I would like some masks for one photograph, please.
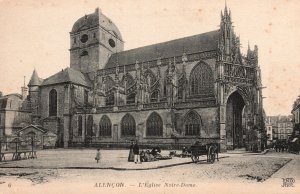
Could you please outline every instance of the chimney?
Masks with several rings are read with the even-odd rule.
[[[25,75],[24,78],[24,84],[22,88],[21,86],[21,90],[22,100],[24,100],[27,96],[28,89],[25,85]]]

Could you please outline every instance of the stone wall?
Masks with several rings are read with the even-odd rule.
[[[46,118],[49,117],[49,94],[52,89],[55,89],[57,92],[57,117],[63,118],[64,108],[64,104],[65,92],[64,94],[65,88],[65,84],[59,84],[61,85],[44,86],[40,88],[40,93],[41,99],[40,104],[41,116],[42,118]]]
[[[141,144],[167,144],[169,145],[174,144],[173,131],[174,133],[175,128],[173,128],[174,124],[174,114],[179,114],[183,121],[187,113],[192,110],[186,109],[176,111],[169,109],[158,109],[156,110],[144,110],[125,112],[117,112],[102,114],[80,114],[83,118],[82,127],[83,131],[81,137],[76,137],[73,139],[75,143],[76,142],[84,141],[85,137],[84,129],[86,125],[85,122],[88,116],[92,115],[94,123],[93,127],[96,137],[93,137],[94,143],[109,143],[121,143],[119,144],[125,143],[137,138]],[[201,108],[193,109],[201,118],[202,123],[200,131],[200,136],[186,136],[182,135],[177,138],[180,139],[180,144],[190,144],[194,142],[199,138],[206,139],[218,139],[219,135],[217,119],[217,107],[212,107],[208,108]],[[146,125],[148,117],[154,112],[158,113],[162,119],[163,123],[163,135],[160,137],[147,137],[146,132]],[[126,114],[130,114],[134,117],[136,124],[136,136],[130,137],[121,137],[121,123],[122,119]],[[99,125],[101,118],[105,115],[110,118],[112,125],[112,137],[99,137]],[[72,123],[73,134],[78,134],[78,119],[79,113],[73,116]],[[184,128],[183,122],[179,127]]]

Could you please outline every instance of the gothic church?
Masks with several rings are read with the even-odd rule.
[[[244,148],[251,150],[260,143],[260,135],[263,129],[262,108],[261,75],[258,60],[258,46],[251,50],[249,46],[246,55],[242,54],[240,50],[240,39],[233,30],[231,12],[226,8],[221,14],[220,29],[208,32],[161,43],[124,51],[124,40],[117,26],[97,8],[94,13],[82,17],[75,22],[70,33],[70,67],[63,70],[45,79],[40,78],[35,69],[28,85],[29,93],[20,108],[24,110],[29,117],[21,127],[19,122],[14,124],[11,129],[1,128],[1,136],[13,136],[21,132],[26,135],[26,130],[32,132],[39,131],[41,135],[51,132],[55,142],[55,147],[78,147],[91,146],[114,147],[126,147],[133,139],[138,140],[141,146],[148,146],[157,145],[170,148],[177,148],[190,145],[197,140],[204,143],[211,142],[219,142],[222,150]],[[5,112],[5,108],[0,111]]]

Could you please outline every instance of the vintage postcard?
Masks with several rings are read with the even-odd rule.
[[[151,1],[141,0],[46,0],[0,0],[1,45],[0,52],[0,194],[39,193],[215,193],[242,194],[254,193],[275,194],[300,193],[300,79],[299,39],[300,29],[300,2],[296,0],[156,0]]]

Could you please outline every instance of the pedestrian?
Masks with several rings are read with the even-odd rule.
[[[100,148],[97,148],[97,151],[95,159],[97,162],[98,164],[101,157]]]
[[[138,144],[136,141],[133,147],[134,160],[135,164],[138,163],[142,163],[140,161],[139,148]]]
[[[128,162],[133,162],[134,160],[134,155],[133,151],[134,143],[132,140],[130,147],[128,159]]]

